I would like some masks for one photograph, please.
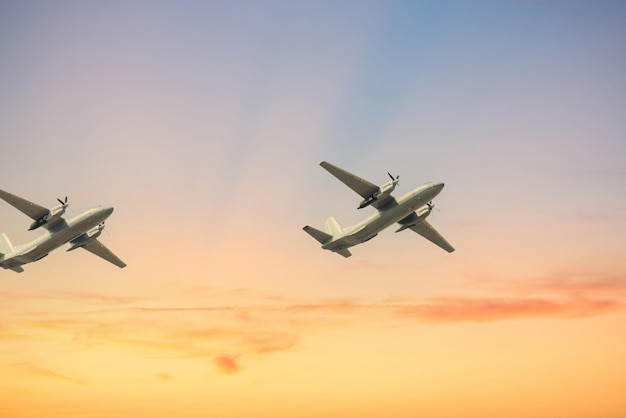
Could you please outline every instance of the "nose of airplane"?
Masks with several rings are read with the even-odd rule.
[[[439,191],[443,189],[444,187],[444,183],[442,182],[438,183],[435,183],[433,186],[435,189]]]
[[[114,208],[112,207],[105,207],[104,209],[103,207],[105,214],[106,212],[107,216],[111,214],[114,210]]]

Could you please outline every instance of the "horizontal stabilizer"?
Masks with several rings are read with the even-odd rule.
[[[304,232],[305,231],[319,242],[323,244],[332,240],[332,236],[322,231],[316,229],[307,225],[307,226],[303,227]]]

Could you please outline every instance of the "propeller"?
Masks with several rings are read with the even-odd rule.
[[[394,177],[391,173],[387,172],[388,175],[391,179],[394,185],[399,185],[399,175],[394,178]]]
[[[68,197],[66,196],[64,200],[64,201],[58,198],[57,199],[58,202],[64,207],[68,206]]]
[[[435,204],[431,201],[429,201],[426,205],[428,208],[431,213],[435,207]],[[439,211],[439,209],[436,210]]]
[[[111,236],[108,230],[106,229],[105,228],[105,223],[103,220],[98,226],[100,230],[106,232],[106,233],[109,237]]]

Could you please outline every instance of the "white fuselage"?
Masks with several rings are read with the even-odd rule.
[[[360,244],[374,237],[381,231],[406,217],[417,210],[425,206],[429,202],[437,196],[444,187],[444,183],[426,183],[412,190],[401,197],[394,200],[358,224],[344,228],[342,234],[333,237],[332,241],[323,245],[322,248],[332,250],[348,248],[355,245]]]
[[[85,233],[109,217],[113,211],[113,207],[97,207],[86,211],[71,219],[60,223],[52,228],[45,234],[26,244],[15,246],[14,251],[0,259],[0,265],[6,266],[21,265],[36,261],[44,257],[50,252]]]

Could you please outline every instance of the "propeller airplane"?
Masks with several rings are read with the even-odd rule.
[[[332,216],[325,221],[325,232],[307,225],[303,229],[320,243],[323,248],[347,257],[351,256],[350,247],[363,243],[373,238],[381,231],[397,222],[401,226],[394,232],[399,232],[409,228],[446,251],[453,253],[454,249],[426,220],[434,208],[432,201],[443,189],[445,183],[426,183],[412,190],[403,196],[396,199],[391,194],[399,182],[399,176],[387,175],[392,179],[379,187],[349,172],[324,161],[319,164],[329,172],[353,190],[363,198],[357,209],[373,206],[377,211],[373,214],[358,224],[344,228],[340,227],[336,220]]]
[[[12,270],[19,273],[24,271],[22,265],[40,260],[54,250],[67,243],[72,246],[66,251],[71,251],[77,248],[82,248],[104,259],[121,268],[126,267],[125,263],[114,254],[97,239],[104,229],[104,220],[110,216],[114,209],[113,207],[98,207],[90,209],[69,220],[65,220],[63,216],[68,206],[68,198],[56,200],[61,204],[49,209],[45,208],[13,194],[0,190],[0,197],[7,202],[34,220],[28,230],[34,230],[42,227],[47,230],[47,233],[26,244],[14,246],[4,232],[0,234],[0,267]]]

